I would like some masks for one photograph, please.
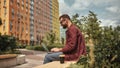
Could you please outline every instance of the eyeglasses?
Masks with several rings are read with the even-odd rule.
[[[60,25],[61,24],[67,19],[64,19],[60,21]]]

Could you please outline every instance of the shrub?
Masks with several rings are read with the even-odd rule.
[[[36,45],[34,46],[26,46],[26,49],[32,50],[45,51],[47,51],[40,45]],[[46,45],[46,47],[49,49],[47,50],[51,50],[51,48],[58,47],[59,48],[64,47],[59,43],[55,43],[57,44],[50,45]]]
[[[17,45],[16,48],[20,49],[27,48],[25,47],[29,45],[27,45]]]
[[[36,46],[38,45],[34,46],[34,50],[43,51],[45,50],[40,46]]]
[[[30,50],[34,50],[33,49],[34,46],[26,46],[26,49]]]
[[[13,52],[16,48],[16,38],[12,36],[4,35],[0,35],[0,50],[1,54],[2,54],[7,51],[12,51]]]
[[[16,48],[16,38],[12,36],[4,35],[0,35],[0,54],[3,54],[7,52],[14,52]]]
[[[89,16],[82,16],[82,18],[80,20],[76,18],[78,17],[77,15],[73,16],[73,20],[76,25],[81,29],[82,29],[82,31],[85,35],[86,33],[86,42],[89,42],[89,40],[93,41],[89,43],[95,46],[91,48],[90,46],[90,53],[91,51],[92,55],[90,55],[90,64],[89,68],[91,67],[94,68],[120,68],[120,50],[119,52],[120,46],[120,27],[119,25],[115,27],[109,26],[101,27],[100,25],[101,21],[99,21],[99,18],[98,20],[97,15],[90,11],[91,12],[87,15]],[[80,61],[79,63],[83,62],[87,62],[85,61]],[[88,58],[89,60],[89,57]]]
[[[44,48],[40,47],[42,46],[37,45],[35,46],[26,46],[26,49],[31,50],[43,51],[45,51]]]

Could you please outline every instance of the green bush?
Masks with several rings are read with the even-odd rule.
[[[1,52],[1,54],[20,54],[22,53],[18,50],[14,50],[14,51],[9,50],[7,51]]]
[[[25,47],[29,45],[27,45],[17,45],[16,48],[20,49],[27,48]]]
[[[26,49],[32,50],[45,51],[45,49],[40,45],[36,45],[34,46],[26,46]],[[59,48],[64,47],[59,43],[55,43],[57,44],[50,45],[46,45],[46,47],[50,50],[52,49],[50,48],[58,47]]]
[[[91,56],[90,54],[90,60],[88,55],[87,60],[88,61],[91,61],[90,66],[89,64],[88,68],[92,67],[90,68],[120,68],[120,50],[119,52],[120,48],[120,27],[119,25],[115,27],[109,26],[101,27],[100,25],[101,21],[98,19],[96,14],[90,11],[88,15],[89,16],[82,16],[82,18],[80,19],[78,19],[79,16],[78,15],[74,15],[72,19],[72,20],[80,29],[86,36],[85,39],[86,37],[86,42],[89,42],[89,40],[92,40],[92,43],[94,46],[93,50],[91,47],[90,50],[90,52],[94,54]],[[85,65],[89,63],[83,63],[86,62],[86,60],[82,59],[84,60],[80,59],[80,62],[79,60],[78,64],[73,64],[72,67],[69,68],[79,68],[80,65],[78,65],[82,63]],[[88,51],[89,53],[89,50],[87,50]]]
[[[16,48],[16,38],[12,36],[4,35],[0,35],[0,54],[3,54],[4,52],[11,51],[13,52]]]
[[[45,50],[40,46],[34,46],[34,50],[43,51]]]
[[[26,46],[26,49],[31,50],[43,51],[44,51],[44,48],[40,47],[42,46],[37,45],[35,46]]]
[[[35,49],[34,48],[34,46],[26,46],[26,49],[31,50]]]

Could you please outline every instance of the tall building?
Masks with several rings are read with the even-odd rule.
[[[40,42],[43,38],[47,32],[54,31],[59,38],[59,25],[58,20],[59,14],[58,5],[58,1],[56,0],[0,0],[0,17],[2,21],[2,25],[0,25],[0,31],[2,34],[2,35],[6,34],[7,35],[12,35],[16,37],[20,43],[25,44],[35,44]]]
[[[34,20],[35,34],[34,32],[35,36],[35,41],[38,43],[41,41],[46,34],[46,33],[51,31],[52,29],[52,21],[51,12],[49,11],[53,10],[51,8],[51,1],[49,0],[35,0],[35,5],[34,10],[35,8],[34,14],[34,18],[35,16]]]
[[[59,7],[58,0],[52,0],[52,20],[53,32],[55,33],[57,38],[58,38],[59,41],[60,39],[60,30],[59,17]]]
[[[1,34],[8,34],[8,30],[9,32],[8,28],[10,27],[5,26],[10,24],[6,22],[9,22],[9,17],[8,19],[9,14],[8,16],[9,11],[9,7],[8,9],[9,5],[6,0],[0,0],[0,17],[2,24],[1,26],[0,24],[0,30]]]
[[[16,37],[17,39],[18,37],[18,41],[25,44],[29,43],[30,36],[29,35],[29,30],[30,32],[29,27],[30,29],[29,22],[29,0],[0,0],[0,17],[2,21],[2,25],[0,27],[0,31],[2,34],[3,36],[3,34],[12,35]]]

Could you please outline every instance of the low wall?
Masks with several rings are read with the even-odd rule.
[[[9,54],[7,55],[0,55],[0,68],[4,68],[14,66],[16,65],[25,63],[25,55],[15,55]]]

